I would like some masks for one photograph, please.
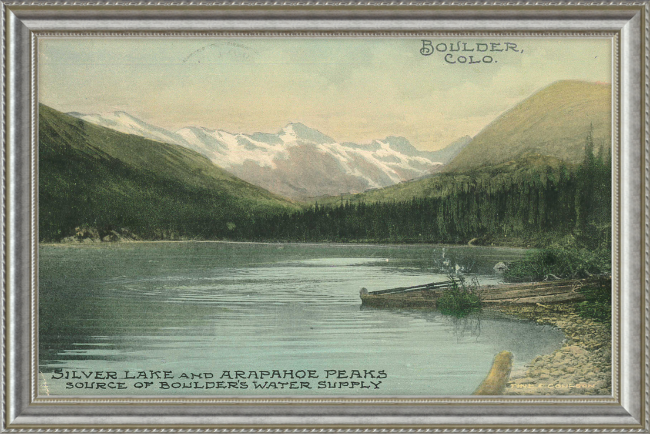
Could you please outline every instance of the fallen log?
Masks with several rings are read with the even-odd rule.
[[[413,291],[426,290],[441,289],[445,289],[451,286],[451,283],[448,279],[447,281],[437,282],[426,284],[407,287],[402,287],[394,288],[383,290],[374,291],[371,293],[377,295],[380,294],[388,294],[409,292]]]
[[[505,284],[479,287],[476,291],[484,305],[530,304],[535,305],[540,303],[549,304],[583,300],[585,296],[578,290],[582,287],[596,281],[595,277],[586,279],[566,279],[546,282]],[[429,309],[437,307],[437,300],[446,288],[440,287],[413,288],[405,292],[402,287],[398,292],[389,290],[373,291],[362,291],[360,295],[363,306],[385,308],[414,308]]]

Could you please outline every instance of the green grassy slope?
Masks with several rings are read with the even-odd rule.
[[[493,165],[519,158],[528,154],[538,154],[552,156],[574,164],[580,162],[584,156],[585,138],[593,124],[594,143],[597,149],[603,146],[608,150],[611,146],[611,86],[607,84],[600,84],[576,81],[559,81],[539,91],[499,117],[478,134],[445,169],[445,171],[461,171],[482,166]]]
[[[40,104],[39,109],[39,203],[40,239],[55,241],[75,234],[76,228],[84,227],[96,229],[101,236],[112,231],[132,233],[145,239],[194,238],[235,238],[240,230],[254,224],[254,216],[296,209],[295,205],[260,188],[240,180],[214,165],[206,158],[195,152],[176,145],[165,144],[99,127]]]

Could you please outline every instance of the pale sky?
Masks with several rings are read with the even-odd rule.
[[[277,132],[289,122],[301,122],[341,142],[365,143],[391,135],[405,137],[421,150],[437,150],[465,135],[473,136],[502,113],[536,91],[558,80],[569,79],[610,83],[612,74],[611,39],[564,38],[502,38],[471,39],[461,38],[247,38],[156,39],[152,38],[53,39],[41,38],[39,48],[39,101],[63,112],[104,113],[121,110],[150,123],[173,131],[186,126],[198,126],[235,132]],[[422,39],[430,40],[435,52],[427,56],[421,55]],[[452,49],[474,49],[474,52],[448,51]],[[473,63],[484,57],[492,63]]]

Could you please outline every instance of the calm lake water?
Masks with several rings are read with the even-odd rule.
[[[40,247],[40,393],[54,395],[319,395],[470,395],[489,371],[494,355],[507,349],[515,355],[515,368],[559,347],[564,336],[558,329],[485,312],[458,320],[433,311],[361,309],[359,290],[365,286],[369,291],[446,280],[449,272],[464,272],[468,277],[477,276],[482,284],[500,282],[493,265],[524,255],[519,249],[468,247],[267,244],[190,242],[182,243],[131,243],[99,245],[46,245]],[[315,371],[302,389],[281,388],[280,382],[298,381],[298,371]],[[80,377],[91,371],[114,371],[118,379],[74,378],[73,370]],[[273,370],[294,372],[295,378],[253,378]],[[225,371],[245,371],[246,380],[220,379]],[[97,389],[97,383],[123,383],[126,389]],[[275,382],[276,389],[254,389],[253,383]],[[174,379],[158,379],[167,370]],[[137,374],[151,369],[162,373]],[[228,381],[239,384],[228,389]]]

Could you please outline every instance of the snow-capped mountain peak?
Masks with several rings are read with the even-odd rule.
[[[430,153],[417,150],[406,138],[392,136],[365,144],[341,143],[315,129],[298,122],[289,123],[276,134],[260,132],[251,134],[235,133],[199,126],[185,127],[172,132],[145,122],[125,112],[116,112],[100,115],[88,115],[74,112],[69,114],[92,123],[130,134],[135,134],[154,140],[181,145],[204,155],[214,163],[244,180],[278,194],[296,199],[326,195],[361,192],[370,188],[380,188],[427,175],[440,169],[443,164],[430,157]]]
[[[335,143],[334,139],[326,135],[315,129],[309,127],[299,122],[294,123],[290,123],[281,130],[279,134],[281,140],[286,143],[293,143],[310,144],[314,145]]]
[[[402,154],[413,156],[419,155],[420,153],[405,137],[387,136],[382,142],[387,144],[391,149]]]

